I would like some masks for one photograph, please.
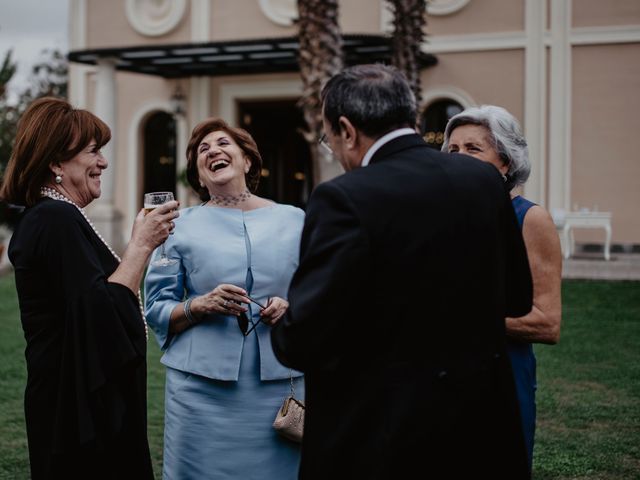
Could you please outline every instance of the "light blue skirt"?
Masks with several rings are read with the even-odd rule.
[[[300,446],[281,437],[273,429],[272,424],[278,410],[290,390],[290,380],[261,381],[259,377],[259,350],[256,335],[249,335],[245,341],[238,382],[215,380],[169,368],[166,375],[165,404],[164,455],[163,476],[165,480],[249,479],[264,480],[293,480],[297,478],[300,458]],[[295,382],[296,398],[304,398],[304,387],[302,378],[296,378]]]

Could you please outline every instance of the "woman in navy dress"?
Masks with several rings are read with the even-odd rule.
[[[513,189],[525,183],[530,172],[527,143],[515,118],[507,110],[496,106],[485,105],[479,107],[469,108],[451,118],[446,126],[443,151],[465,153],[496,166],[505,179],[506,186],[511,192],[513,206],[520,225],[527,250],[533,281],[533,307],[530,313],[522,318],[506,318],[506,329],[508,337],[508,350],[515,379],[522,419],[523,429],[528,450],[530,469],[532,463],[536,416],[535,395],[536,387],[536,363],[532,343],[554,344],[559,341],[561,318],[561,278],[562,258],[559,238],[552,218],[544,208],[515,193]]]
[[[164,455],[164,479],[296,479],[299,463],[299,445],[280,437],[271,425],[293,381],[298,399],[304,395],[301,373],[285,368],[275,358],[270,343],[270,326],[278,321],[288,307],[287,296],[290,281],[298,262],[299,246],[304,214],[299,208],[278,204],[254,195],[262,168],[260,155],[252,137],[242,129],[232,127],[213,117],[201,123],[193,131],[187,150],[187,178],[204,203],[181,211],[174,234],[165,243],[166,255],[177,262],[170,266],[149,266],[145,282],[147,318],[164,353],[161,361],[166,367]]]

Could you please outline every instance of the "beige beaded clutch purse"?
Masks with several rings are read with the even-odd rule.
[[[291,388],[290,395],[287,396],[279,410],[273,423],[273,427],[278,433],[292,441],[300,443],[302,441],[304,422],[305,406],[303,402],[295,398],[293,379],[291,375]]]

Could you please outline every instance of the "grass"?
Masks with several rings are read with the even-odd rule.
[[[25,342],[20,323],[18,305],[15,289],[14,276],[11,274],[0,277],[0,480],[26,480],[30,479],[26,435],[23,410],[23,396],[26,383],[26,369],[24,357]],[[154,339],[150,338],[148,345],[148,377],[147,386],[148,408],[148,434],[155,475],[158,480],[162,478],[162,459],[164,400],[164,368],[159,361],[161,353]]]
[[[0,479],[28,479],[28,458],[26,436],[23,413],[23,396],[25,384],[26,370],[24,359],[24,347],[25,343],[19,321],[17,299],[12,275],[0,277]]]
[[[538,421],[534,462],[534,476],[535,480],[594,479],[640,479],[640,282],[600,282],[564,281],[563,286],[563,321],[561,342],[556,346],[536,346],[538,362]]]
[[[563,480],[640,479],[640,282],[611,282],[565,281],[563,285],[563,321],[561,342],[555,346],[537,345],[538,371],[538,422],[534,460],[534,480]],[[29,479],[22,399],[26,373],[24,363],[24,340],[20,325],[13,276],[8,274],[0,279],[0,479]],[[148,374],[149,438],[156,477],[161,479],[164,370],[159,361],[160,351],[152,338],[148,345]]]

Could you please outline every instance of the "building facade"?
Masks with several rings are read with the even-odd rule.
[[[303,87],[295,66],[296,0],[113,0],[71,0],[70,101],[94,112],[112,127],[113,139],[104,151],[111,165],[103,176],[103,196],[89,212],[113,244],[123,246],[146,190],[174,190],[184,206],[196,201],[181,180],[186,161],[184,153],[192,127],[211,115],[248,129],[254,136],[265,159],[260,195],[303,207],[315,184],[342,171],[332,159],[321,159],[323,169],[314,168],[309,148],[300,132],[305,125],[296,104]],[[637,131],[635,117],[640,108],[640,1],[631,0],[431,0],[428,9],[428,37],[422,49],[438,61],[422,71],[422,102],[424,138],[437,149],[447,117],[463,108],[483,104],[503,105],[521,121],[530,147],[532,173],[523,194],[551,210],[560,224],[568,211],[611,212],[612,242],[627,248],[640,244],[640,155],[632,143]],[[365,53],[377,50],[390,28],[390,12],[385,0],[340,0],[339,24],[356,61],[376,61]],[[604,233],[595,229],[579,229],[574,234],[578,243],[603,243]]]

